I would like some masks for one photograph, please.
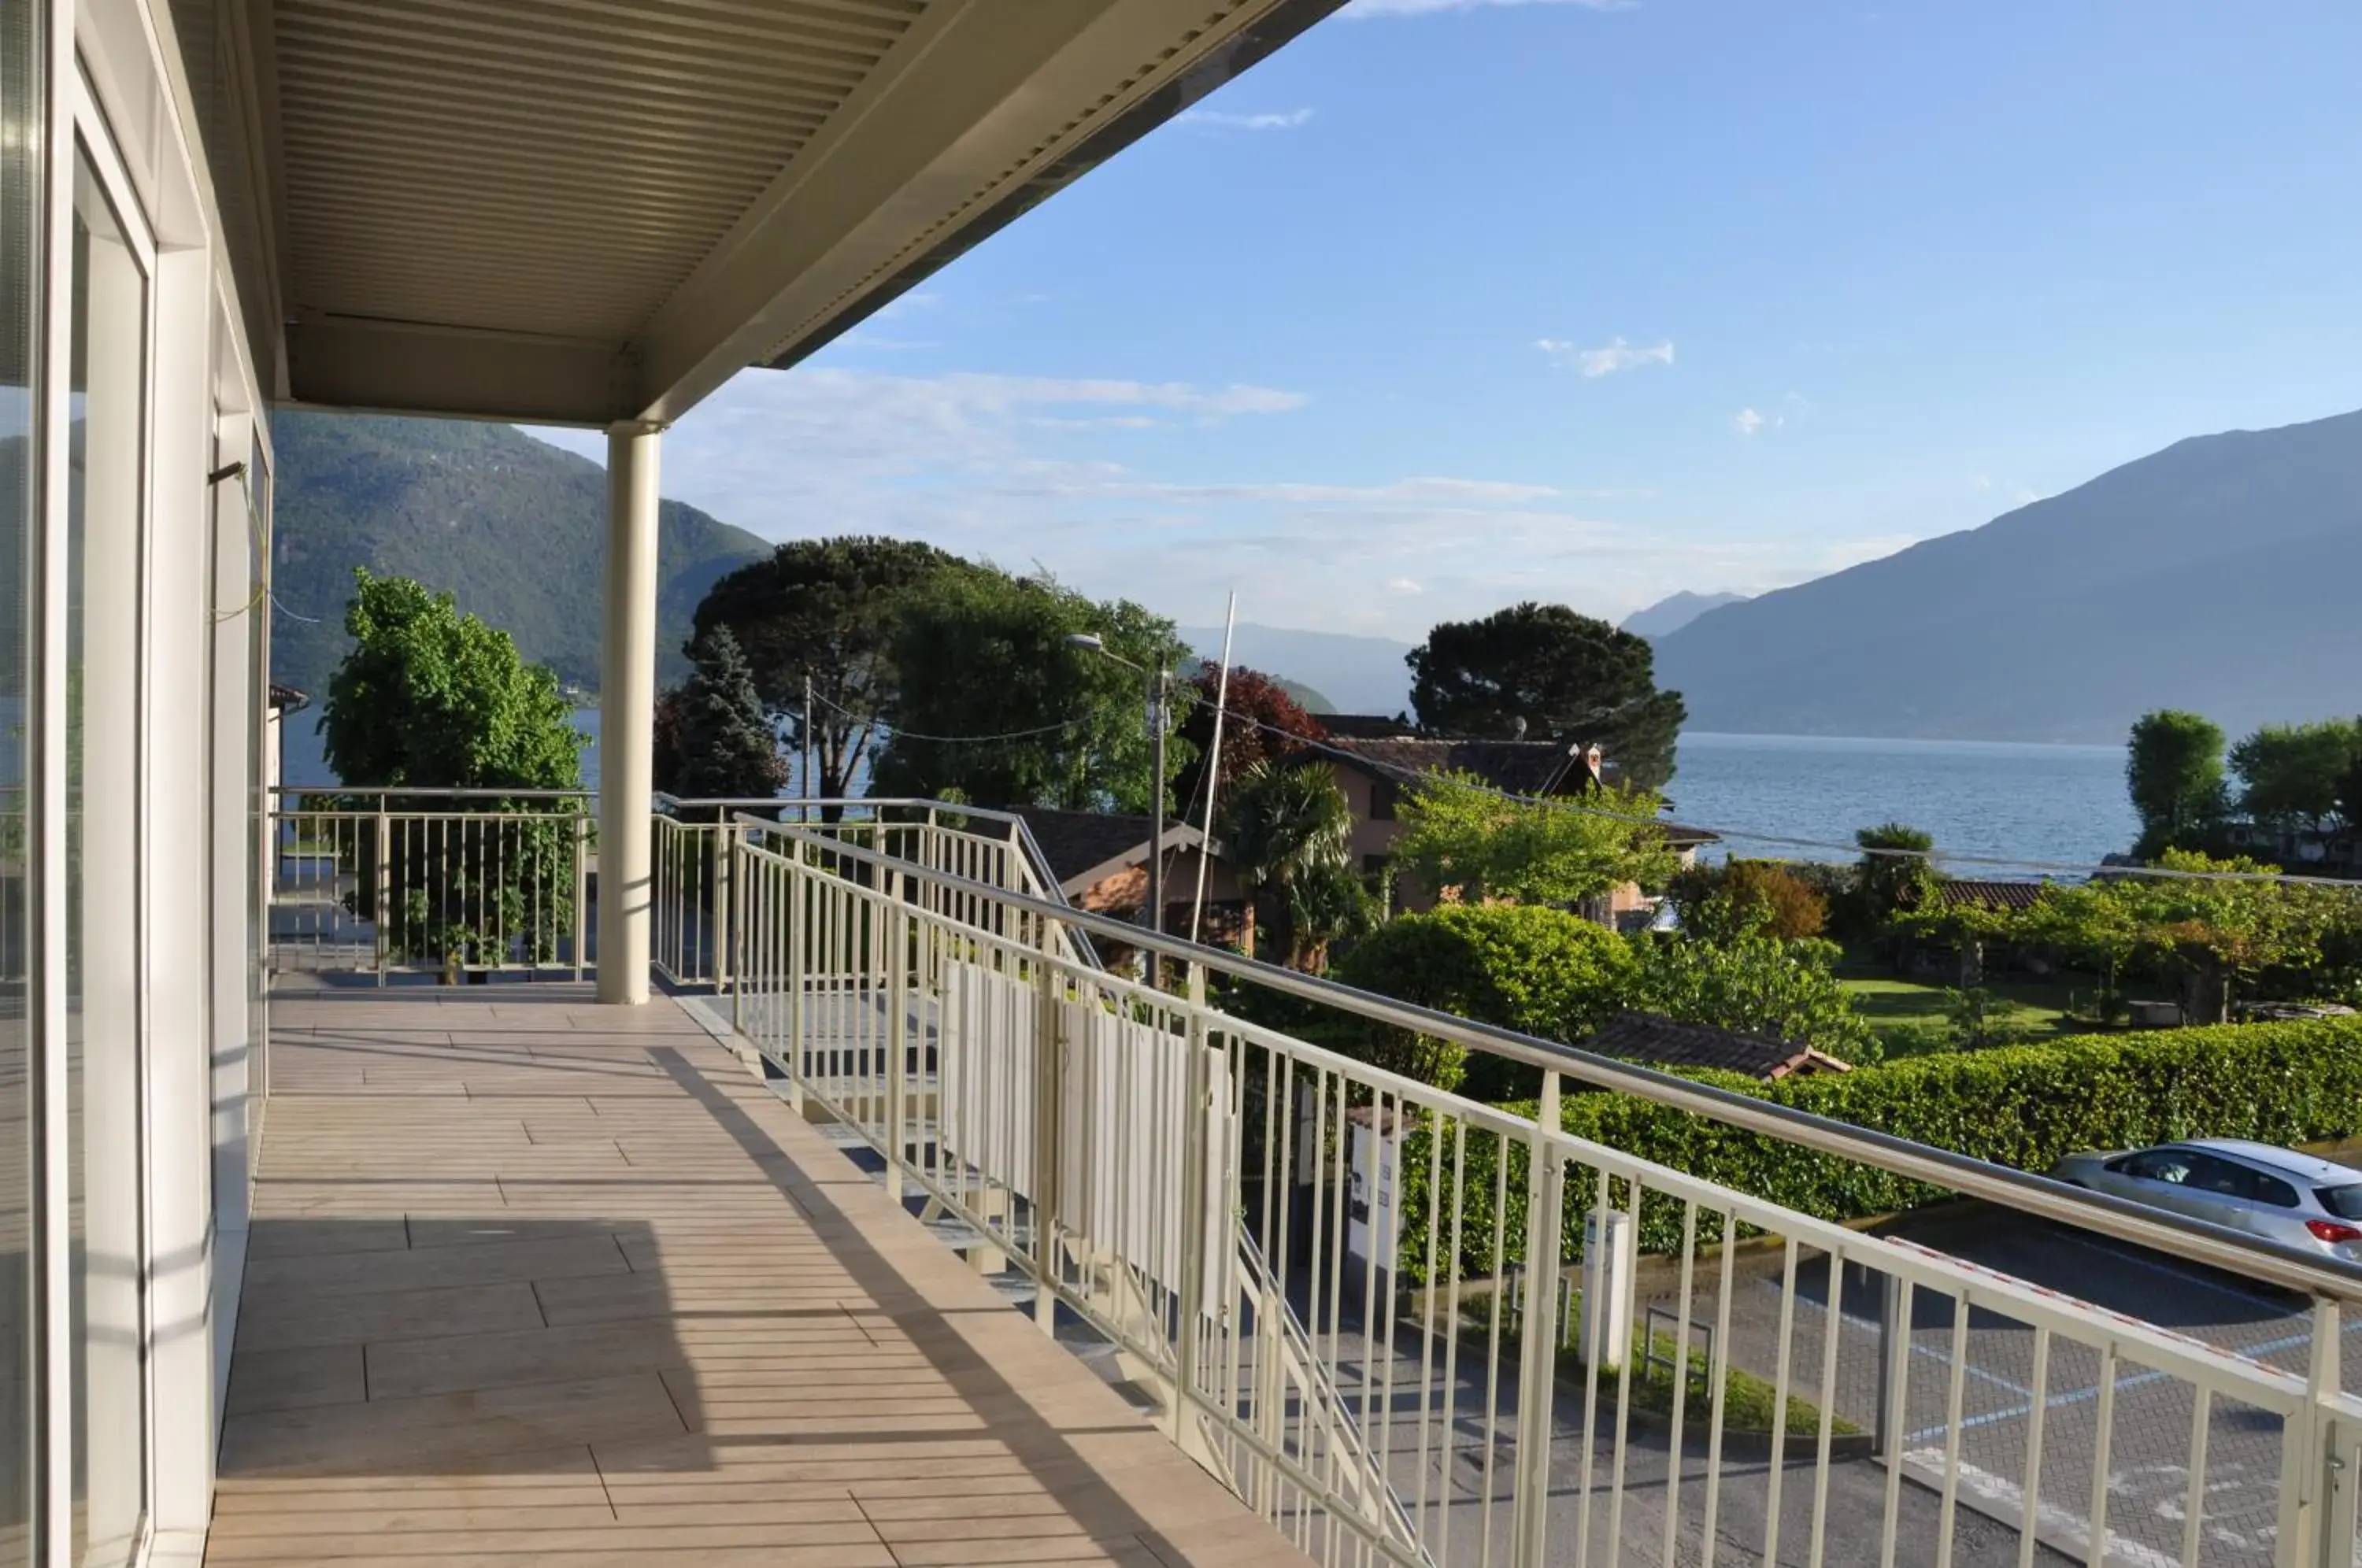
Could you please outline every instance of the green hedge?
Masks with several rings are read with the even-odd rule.
[[[2042,1172],[2068,1153],[2198,1137],[2244,1138],[2283,1145],[2362,1134],[2362,1019],[2213,1027],[2067,1041],[1919,1058],[1767,1085],[1727,1074],[1694,1075],[1783,1105],[2024,1170]],[[1924,1184],[1620,1093],[1576,1091],[1564,1099],[1562,1122],[1569,1133],[1816,1217],[1838,1222],[1903,1209],[1946,1195]],[[1455,1164],[1462,1164],[1461,1271],[1470,1275],[1491,1273],[1497,1143],[1471,1134],[1462,1161],[1444,1151],[1442,1213],[1450,1215]],[[1405,1270],[1417,1280],[1428,1273],[1423,1220],[1437,1163],[1422,1131],[1407,1139],[1403,1160],[1404,1213],[1418,1218],[1404,1239]],[[1504,1246],[1507,1260],[1521,1261],[1526,1172],[1522,1146],[1511,1146]],[[1680,1206],[1654,1198],[1642,1206],[1640,1244],[1652,1252],[1678,1250]],[[1595,1201],[1596,1172],[1575,1173],[1566,1211],[1575,1218]],[[1569,1223],[1566,1260],[1579,1256],[1580,1220]],[[1537,1107],[1528,1100],[1507,1108],[1530,1117]],[[1702,1239],[1716,1239],[1702,1215]]]

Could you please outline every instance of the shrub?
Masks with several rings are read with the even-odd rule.
[[[1597,924],[1555,908],[1517,905],[1445,905],[1429,912],[1400,917],[1382,926],[1338,959],[1333,976],[1344,983],[1429,1008],[1551,1039],[1578,1042],[1618,1005],[1635,962],[1622,939]],[[1371,1026],[1361,1046],[1339,1045],[1362,1060],[1488,1101],[1539,1092],[1539,1073],[1483,1053],[1472,1060],[1459,1045]]]
[[[2014,1168],[2040,1173],[2069,1153],[2211,1135],[2293,1145],[2362,1133],[2362,1019],[2201,1028],[1934,1055],[1767,1085],[1724,1073],[1694,1077],[1796,1109]],[[1569,1134],[1826,1220],[1847,1221],[1909,1208],[1946,1196],[1942,1189],[1622,1093],[1570,1092],[1562,1117]],[[1457,1177],[1463,1213],[1459,1266],[1473,1273],[1490,1269],[1498,1142],[1471,1134],[1459,1168],[1424,1132],[1412,1133],[1402,1155],[1404,1213],[1421,1216],[1439,1180],[1450,1212],[1451,1185]],[[1680,1206],[1654,1196],[1640,1209],[1640,1245],[1669,1253],[1679,1246]],[[1504,1220],[1508,1259],[1522,1257],[1525,1163],[1521,1145],[1511,1145]],[[1581,1214],[1595,1199],[1595,1173],[1578,1173],[1569,1195],[1566,1258],[1578,1256]],[[1428,1236],[1416,1225],[1403,1238],[1406,1272],[1426,1278]],[[1718,1239],[1718,1220],[1700,1214],[1701,1242]],[[1528,1102],[1508,1108],[1531,1116]]]

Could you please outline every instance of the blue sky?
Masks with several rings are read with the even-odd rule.
[[[663,489],[768,537],[852,531],[906,534],[1204,624],[1235,586],[1242,620],[1416,638],[1430,624],[1530,596],[1616,617],[1675,590],[1762,591],[1979,522],[2191,434],[2284,424],[2362,407],[2362,205],[2352,193],[2362,154],[2362,10],[2346,0],[1915,0],[1360,1],[1000,234],[795,372],[745,372],[668,436]]]

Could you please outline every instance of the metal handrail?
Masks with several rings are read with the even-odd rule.
[[[904,878],[1005,902],[1056,922],[1293,996],[1752,1131],[1915,1180],[2312,1296],[2362,1302],[2362,1264],[2320,1257],[2209,1222],[2163,1210],[1582,1050],[1573,1045],[1460,1017],[1148,930],[1144,927],[962,878],[784,823],[740,816],[740,823],[827,848],[834,855],[897,871]]]

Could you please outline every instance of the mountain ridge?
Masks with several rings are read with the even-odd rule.
[[[550,665],[568,685],[594,691],[599,680],[608,485],[602,466],[504,425],[287,410],[272,422],[275,462],[273,679],[319,694],[349,643],[341,624],[356,567],[417,579],[514,637],[524,657]],[[723,572],[770,552],[769,543],[682,502],[664,500],[659,508],[657,650],[659,680],[677,681],[688,668],[680,650],[699,600]]]
[[[1683,690],[1694,728],[1726,731],[2006,740],[2115,741],[2141,712],[2166,705],[2205,711],[2236,734],[2258,723],[2350,712],[2362,706],[2362,636],[2344,588],[2362,575],[2362,412],[2276,428],[2188,437],[2062,492],[1868,563],[1709,613],[1658,642],[1659,683]]]

